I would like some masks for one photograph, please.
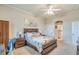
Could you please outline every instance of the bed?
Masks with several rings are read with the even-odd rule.
[[[43,55],[47,54],[49,52],[55,48],[57,47],[57,40],[51,37],[50,37],[40,34],[37,28],[25,28],[24,31],[24,36],[26,40],[28,46],[32,47],[33,48],[37,51]]]

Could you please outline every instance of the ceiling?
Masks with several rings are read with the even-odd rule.
[[[55,12],[55,15],[50,15],[52,16],[46,15],[44,15],[44,13],[43,9],[49,8],[47,6],[51,5],[49,4],[10,4],[12,5],[8,5],[6,6],[17,8],[20,10],[31,13],[32,14],[37,17],[43,17],[41,18],[52,17],[50,16],[55,17],[57,17],[64,16],[68,13],[72,11],[79,10],[79,5],[75,4],[50,4],[54,7],[52,8],[58,8],[62,10],[58,12]]]

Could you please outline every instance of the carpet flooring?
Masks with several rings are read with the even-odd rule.
[[[76,47],[72,45],[70,45],[62,41],[58,41],[57,44],[57,48],[56,48],[47,54],[50,55],[76,55]],[[14,50],[12,54],[13,55],[42,55],[40,54],[32,48],[28,46],[23,46],[23,47],[15,49]]]

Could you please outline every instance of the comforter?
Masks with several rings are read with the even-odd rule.
[[[35,46],[36,48],[37,46],[38,51],[41,52],[42,52],[43,48],[42,49],[43,45],[44,45],[53,40],[53,38],[45,36],[41,36],[37,37],[34,37],[30,38],[32,37],[26,38],[27,42],[28,42]]]

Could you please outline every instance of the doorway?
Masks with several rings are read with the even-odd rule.
[[[58,40],[63,40],[63,21],[56,21],[55,24],[55,38]]]

